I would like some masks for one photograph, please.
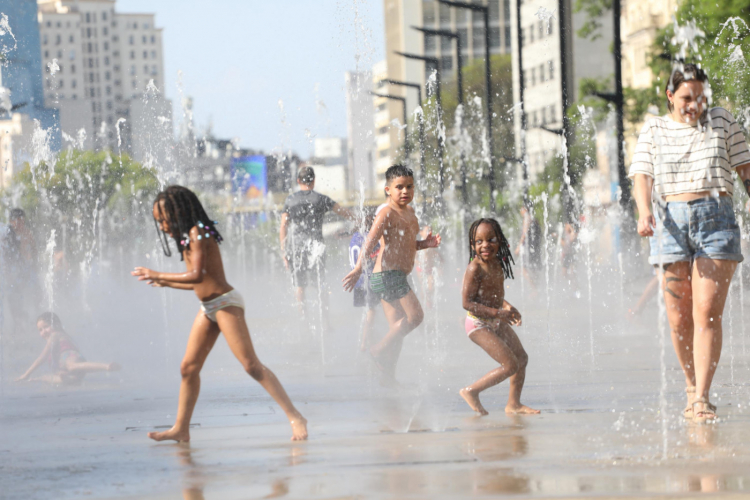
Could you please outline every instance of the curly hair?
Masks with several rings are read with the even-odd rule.
[[[473,261],[476,256],[475,246],[476,234],[479,226],[484,223],[490,225],[499,241],[499,249],[497,256],[503,270],[505,278],[514,278],[511,266],[514,262],[510,249],[509,243],[507,239],[504,235],[501,227],[497,220],[493,218],[481,218],[473,222],[469,230],[469,251],[470,257],[469,262]]]
[[[218,244],[224,239],[216,228],[216,222],[209,218],[197,197],[192,191],[182,186],[173,185],[158,194],[154,202],[154,206],[158,207],[159,212],[169,225],[170,231],[169,235],[174,239],[178,250],[182,254],[189,246],[189,234],[192,228],[196,226],[205,231],[205,237],[214,237]],[[166,256],[172,256],[166,232],[160,230],[155,218],[154,220],[162,247]]]

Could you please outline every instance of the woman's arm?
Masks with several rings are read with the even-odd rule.
[[[652,196],[652,191],[654,180],[651,176],[639,173],[634,175],[634,187],[633,194],[637,205],[639,216],[638,220],[637,231],[640,236],[653,236],[654,233],[655,221],[651,208]]]
[[[189,237],[190,239],[189,245],[192,268],[190,268],[184,273],[164,273],[141,267],[136,267],[131,274],[138,277],[138,281],[156,282],[167,282],[171,284],[187,284],[192,285],[201,283],[203,279],[203,275],[205,260],[202,242],[198,237],[204,238],[203,232],[196,227],[192,227]]]
[[[52,344],[54,336],[51,336],[47,342],[42,352],[39,357],[35,360],[25,373],[16,379],[18,381],[22,381],[27,379],[44,361],[48,357],[50,353],[52,348]]]
[[[748,195],[750,196],[750,163],[744,164],[737,167],[736,170],[738,175],[741,179]]]

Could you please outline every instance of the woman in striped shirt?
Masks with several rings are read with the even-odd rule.
[[[729,286],[737,264],[743,260],[740,247],[740,231],[735,219],[732,199],[734,183],[732,173],[735,169],[750,193],[750,152],[741,129],[731,114],[723,108],[708,108],[705,94],[707,78],[704,72],[693,64],[686,64],[674,69],[666,90],[670,114],[647,120],[641,132],[630,169],[630,177],[634,179],[634,194],[639,212],[638,234],[650,237],[650,264],[663,267],[663,290],[674,348],[686,378],[688,404],[683,413],[685,417],[699,423],[716,420],[715,407],[709,401],[709,390],[720,356],[722,344],[722,317]]]

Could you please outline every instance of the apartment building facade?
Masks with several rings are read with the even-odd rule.
[[[164,75],[162,40],[162,29],[155,26],[153,14],[126,14],[115,12],[115,0],[38,0],[38,18],[41,41],[42,66],[45,72],[45,104],[59,110],[63,137],[78,147],[127,151],[138,159],[143,161],[145,144],[150,141],[143,136],[161,128],[156,124],[143,123],[153,106],[171,122],[171,108],[163,97]],[[143,106],[146,101],[151,101],[151,106]]]

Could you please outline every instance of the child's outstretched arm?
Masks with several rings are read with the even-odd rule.
[[[363,271],[363,267],[367,258],[372,252],[382,237],[385,229],[386,218],[390,212],[388,208],[381,210],[374,221],[372,227],[360,251],[359,257],[355,266],[350,273],[345,276],[342,281],[344,289],[349,292],[353,290],[360,276]]]
[[[192,268],[190,268],[184,273],[164,273],[141,267],[137,267],[130,273],[134,276],[137,276],[139,281],[144,281],[155,286],[165,286],[180,289],[184,289],[189,290],[193,289],[193,285],[201,283],[203,279],[203,275],[205,256],[199,237],[203,238],[202,232],[197,227],[193,227],[190,232],[189,236],[190,240],[189,246],[191,254],[191,258]]]
[[[435,248],[439,246],[441,242],[441,236],[438,234],[434,236],[430,230],[430,232],[425,239],[416,241],[416,247],[418,251],[430,248]]]
[[[22,381],[27,380],[30,376],[44,361],[50,354],[52,347],[53,337],[51,336],[48,340],[42,352],[39,357],[35,360],[25,373],[16,379],[16,381]]]

